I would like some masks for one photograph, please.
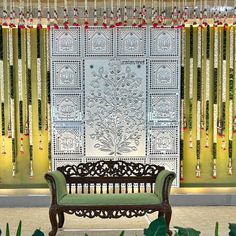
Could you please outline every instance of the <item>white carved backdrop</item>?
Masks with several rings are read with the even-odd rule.
[[[160,164],[177,173],[177,178],[173,186],[179,186],[179,151],[180,142],[179,138],[180,122],[179,112],[180,82],[180,30],[169,28],[153,28],[151,26],[142,28],[122,27],[111,29],[105,29],[101,27],[90,27],[85,30],[83,28],[51,29],[51,69],[52,131],[52,150],[53,168],[66,164],[77,164],[81,162],[94,161],[104,159],[123,160],[136,162]]]

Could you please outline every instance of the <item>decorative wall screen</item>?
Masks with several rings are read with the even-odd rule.
[[[53,168],[66,164],[77,164],[81,162],[95,161],[103,159],[122,160],[145,163],[150,163],[163,165],[168,169],[175,171],[178,174],[173,186],[179,186],[179,156],[180,148],[179,132],[180,116],[179,112],[180,82],[180,30],[169,28],[154,28],[150,26],[144,28],[122,27],[111,29],[105,29],[101,27],[90,27],[85,30],[83,28],[51,29],[51,72],[52,76],[51,85],[52,117],[52,152]]]

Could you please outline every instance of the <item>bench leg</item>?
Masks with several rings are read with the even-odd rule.
[[[169,236],[173,235],[172,234],[172,231],[170,229],[170,223],[172,214],[172,210],[171,207],[168,207],[165,212],[165,217],[167,228],[167,232]]]
[[[58,227],[58,228],[62,228],[64,224],[65,218],[64,217],[64,213],[63,212],[59,212],[58,215],[59,220]]]
[[[158,218],[162,217],[163,215],[164,217],[164,212],[160,211],[158,213]]]
[[[56,212],[54,208],[50,208],[49,212],[49,216],[51,224],[52,229],[49,233],[49,236],[55,236],[57,232],[58,227],[56,215]]]

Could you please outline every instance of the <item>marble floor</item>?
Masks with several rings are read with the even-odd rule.
[[[207,236],[214,235],[214,229],[216,221],[218,221],[220,234],[219,235],[224,236],[228,235],[228,223],[236,223],[236,206],[233,207],[229,206],[220,206],[214,207],[173,207],[173,213],[171,227],[177,226],[186,227],[191,227],[201,231],[201,236]],[[100,235],[103,236],[118,236],[122,230],[125,230],[125,236],[139,236],[143,235],[143,229],[147,227],[148,225],[146,217],[131,218],[131,219],[124,218],[111,220],[104,220],[97,218],[93,219],[83,218],[79,218],[70,215],[66,215],[65,227],[63,231],[59,231],[58,236],[84,236],[86,232],[90,236]],[[22,236],[31,236],[35,229],[39,228],[47,235],[50,229],[50,226],[48,216],[48,208],[0,208],[0,227],[2,230],[4,235],[6,222],[9,222],[11,234],[15,235],[16,230],[19,220],[22,220]],[[148,216],[152,221],[157,215],[156,213]]]

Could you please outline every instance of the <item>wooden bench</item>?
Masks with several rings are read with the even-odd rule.
[[[175,173],[167,170],[163,167],[154,165],[135,163],[129,163],[122,161],[100,161],[96,162],[82,163],[77,166],[73,165],[68,165],[56,168],[58,170],[46,174],[45,176],[50,188],[52,197],[51,204],[49,211],[49,216],[52,228],[48,236],[55,236],[57,232],[58,228],[62,228],[64,223],[64,213],[73,214],[83,217],[119,218],[123,216],[130,218],[140,216],[157,211],[159,211],[159,216],[164,216],[166,220],[169,235],[171,235],[169,227],[172,211],[169,202],[169,196],[172,183],[175,178]],[[57,214],[59,220],[57,221]]]

